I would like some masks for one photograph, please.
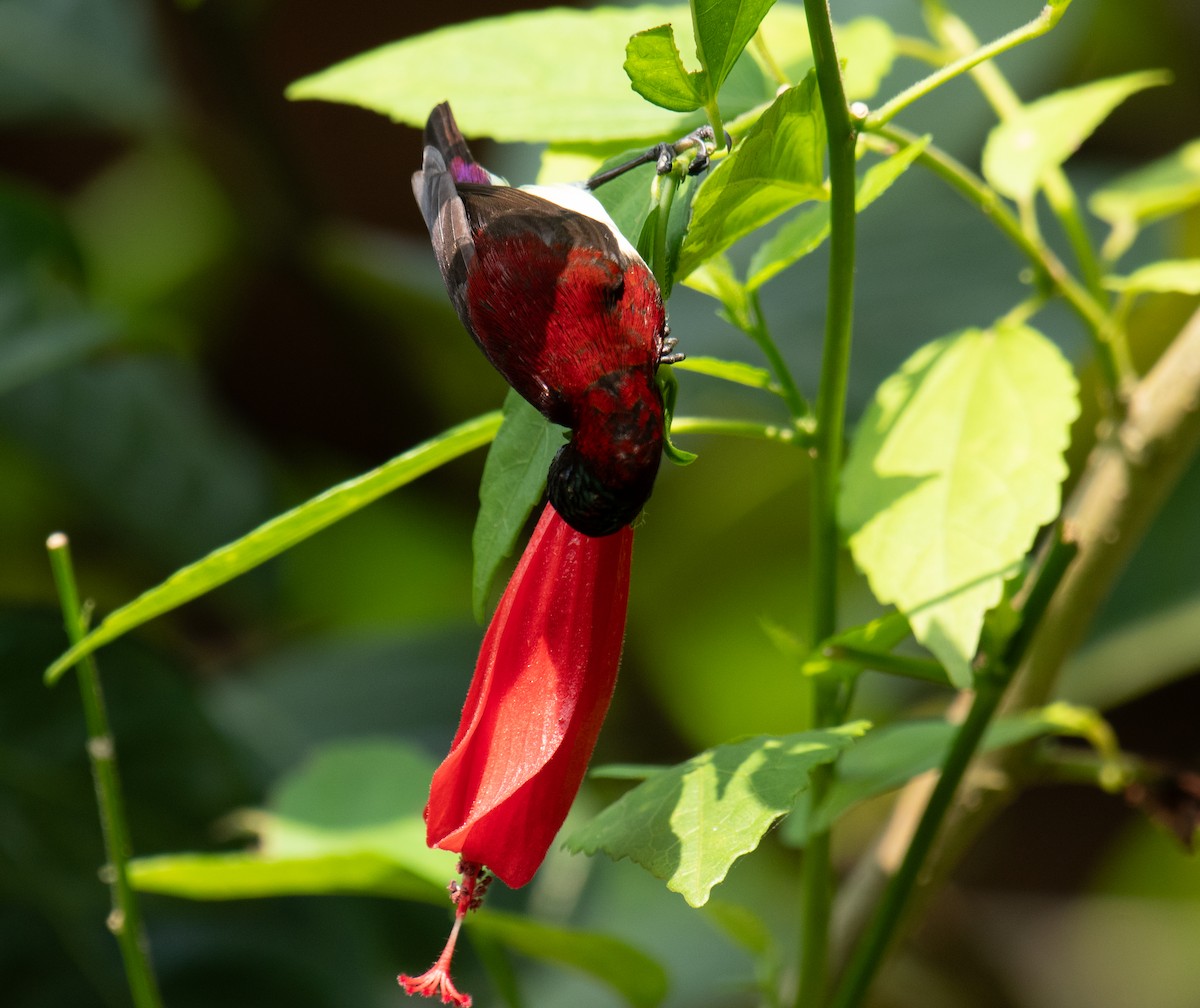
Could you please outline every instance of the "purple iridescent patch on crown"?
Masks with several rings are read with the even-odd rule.
[[[460,157],[456,156],[451,159],[450,169],[456,182],[492,185],[492,179],[487,171],[478,163],[466,161]]]

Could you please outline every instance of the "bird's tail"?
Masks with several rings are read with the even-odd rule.
[[[435,148],[441,155],[455,182],[490,185],[496,180],[481,166],[476,163],[456,122],[448,102],[443,102],[435,107],[428,118],[424,133],[424,139],[426,146]]]
[[[436,241],[437,232],[449,226],[451,233],[442,236],[451,240],[444,247],[459,247],[466,235],[466,224],[456,187],[459,183],[491,185],[497,181],[481,166],[475,162],[447,102],[435,106],[428,118],[424,133],[425,145],[422,168],[412,176],[412,187],[426,224]],[[446,220],[442,210],[451,203],[451,220]]]

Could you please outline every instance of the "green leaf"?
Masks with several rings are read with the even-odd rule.
[[[895,35],[890,25],[880,17],[859,17],[841,26],[835,26],[834,36],[839,58],[844,64],[844,86],[847,98],[867,100],[876,95],[884,78],[891,71],[897,48]]]
[[[517,953],[533,958],[578,970],[606,984],[635,1008],[654,1008],[665,999],[668,988],[667,974],[660,964],[625,942],[607,935],[555,926],[510,914],[485,910],[468,917],[468,931],[473,935],[481,934],[498,941]]]
[[[259,837],[257,849],[250,852],[169,855],[135,860],[130,868],[137,889],[195,899],[224,899],[346,892],[386,895],[446,906],[445,884],[454,876],[458,855],[426,847],[423,810],[434,765],[420,752],[395,742],[357,740],[327,745],[280,783],[270,799],[268,811],[244,813],[240,821]],[[469,917],[468,928],[521,954],[575,968],[608,984],[636,1008],[652,1008],[664,999],[668,983],[663,968],[643,953],[612,937],[539,923],[512,915],[486,911]]]
[[[1004,195],[1019,200],[1032,199],[1047,171],[1062,165],[1118,105],[1136,92],[1169,82],[1169,75],[1161,72],[1140,72],[1101,80],[1057,92],[1026,105],[1021,111],[992,129],[985,144],[982,157],[983,173],[991,185]]]
[[[705,905],[704,912],[707,919],[718,927],[727,937],[750,954],[755,962],[755,986],[762,995],[760,1002],[765,1005],[777,1003],[775,997],[778,990],[783,959],[780,950],[776,930],[756,912],[748,907],[714,898]]]
[[[1017,570],[1039,527],[1058,514],[1070,424],[1078,413],[1077,382],[1057,347],[1025,325],[991,330],[967,330],[924,346],[880,387],[854,437],[840,489],[840,520],[854,557],[880,603],[893,603],[908,619],[917,639],[943,663],[954,685],[967,687],[985,613],[1000,600],[1004,581]]]
[[[689,72],[685,67],[676,44],[672,25],[665,24],[636,33],[631,37],[627,46],[624,68],[634,90],[648,101],[665,109],[680,112],[689,112],[703,105],[708,98],[709,80],[703,71]]]
[[[580,11],[556,8],[474,20],[391,43],[299,80],[289,87],[287,97],[341,102],[368,108],[415,127],[423,126],[430,109],[440,101],[451,100],[459,124],[468,136],[488,136],[502,141],[556,143],[678,137],[701,123],[699,115],[672,112],[648,103],[631,88],[622,67],[630,37],[652,25],[683,24],[691,17],[688,5],[645,5],[631,8],[603,7]],[[894,56],[895,42],[883,21],[862,17],[841,27],[836,35],[840,57],[846,61],[846,89],[850,98],[871,98]],[[767,48],[792,80],[800,80],[812,65],[803,11],[799,5],[778,3],[761,24]],[[722,95],[722,110],[728,119],[771,99],[771,80],[748,54],[729,78],[730,90]],[[759,83],[750,90],[732,87],[744,70]]]
[[[495,436],[502,418],[498,410],[467,421],[425,442],[372,471],[342,483],[267,522],[247,534],[174,573],[168,579],[111,613],[90,633],[56,660],[45,672],[45,681],[51,684],[83,657],[140,625],[179,606],[252,569],[331,524],[447,462],[487,443]]]
[[[129,864],[131,884],[138,890],[196,900],[223,900],[337,893],[358,893],[387,896],[440,905],[445,903],[445,881],[454,877],[455,856],[447,857],[443,881],[438,885],[398,865],[395,859],[368,852],[304,856],[273,856],[251,853],[191,854],[163,855],[133,859]]]
[[[753,326],[752,310],[747,289],[736,276],[733,266],[724,254],[718,253],[707,259],[688,273],[684,281],[685,285],[713,297],[721,303],[726,317],[731,323],[744,331],[750,331]]]
[[[669,298],[678,274],[679,260],[683,244],[690,229],[693,215],[694,200],[700,189],[700,178],[688,175],[678,183],[669,213],[666,237],[666,248],[665,281],[663,287],[663,299]]]
[[[489,136],[502,141],[545,142],[596,141],[680,135],[698,121],[651,105],[631,89],[622,67],[629,38],[649,25],[683,22],[688,16],[688,6],[646,6],[630,8],[602,7],[587,11],[554,8],[475,20],[404,39],[357,56],[291,84],[286,94],[293,99],[319,99],[363,106],[415,127],[423,126],[432,106],[444,100],[451,101],[458,123],[468,136]]]
[[[778,395],[780,390],[767,369],[755,366],[739,361],[731,361],[700,355],[688,357],[674,366],[678,369],[705,375],[747,387],[763,390]]]
[[[1166,260],[1149,264],[1124,277],[1116,276],[1105,277],[1104,285],[1109,289],[1125,293],[1169,293],[1200,294],[1200,259]]]
[[[824,203],[803,210],[788,220],[753,253],[748,266],[746,284],[747,291],[757,290],[781,272],[820,247],[829,236],[831,228],[829,205]]]
[[[692,0],[691,7],[698,56],[710,79],[713,93],[717,92],[744,49],[754,35],[763,19],[774,4],[773,0]]]
[[[682,277],[738,239],[806,200],[828,199],[824,178],[825,131],[814,75],[810,74],[803,82],[780,95],[732,152],[715,167],[694,198],[692,223],[680,253],[678,275]]]
[[[878,17],[860,17],[833,28],[838,57],[844,68],[843,83],[848,100],[869,100],[875,96],[883,79],[890,71],[896,55],[896,38],[887,22]],[[814,67],[805,13],[802,4],[780,3],[775,4],[761,25],[761,38],[772,60],[782,71],[786,80],[799,81]],[[773,72],[764,77],[776,88],[779,82]],[[749,53],[751,59],[757,55],[752,47]]]
[[[1089,207],[1094,214],[1110,224],[1112,232],[1103,249],[1110,260],[1115,260],[1132,242],[1141,226],[1200,204],[1200,140],[1193,140],[1171,154],[1133,172],[1122,176],[1095,192],[1089,200]]]
[[[693,906],[701,906],[737,859],[755,849],[770,825],[793,806],[797,796],[808,787],[811,769],[835,760],[841,752],[868,729],[864,721],[833,729],[778,737],[763,736],[710,749],[681,764],[663,770],[630,791],[566,841],[570,849],[593,854],[602,850],[614,859],[630,857],[683,896]]]
[[[757,960],[774,960],[779,957],[774,931],[757,913],[744,906],[720,900],[710,900],[705,909],[706,915],[734,941],[753,955]]]
[[[277,785],[269,800],[267,814],[250,817],[263,854],[287,856],[368,851],[390,855],[414,846],[412,824],[421,821],[433,765],[422,752],[392,741],[354,740],[331,743],[321,748]],[[423,826],[416,832],[420,842],[414,848],[426,853]],[[433,877],[439,878],[442,858],[437,855]]]
[[[680,448],[673,443],[672,437],[678,385],[672,366],[664,366],[659,369],[656,379],[663,399],[664,409],[665,432],[663,440],[663,455],[674,464],[682,466],[690,465],[698,458],[697,454]]]
[[[543,149],[535,182],[540,185],[573,184],[590,177],[598,172],[605,161],[613,155],[627,150],[625,141],[616,141],[611,143],[601,144],[572,143],[568,144],[549,144]],[[630,160],[640,150],[625,156],[624,160]],[[595,194],[599,198],[599,191]]]
[[[912,635],[907,621],[901,613],[893,611],[886,615],[836,634],[823,642],[802,660],[801,671],[803,675],[847,679],[858,675],[867,668],[877,667],[864,659],[877,658],[888,671],[897,674],[903,674],[893,667],[897,662],[905,662],[904,675],[949,686],[949,681],[940,665],[927,659],[904,657],[893,658],[890,653],[895,647]],[[860,654],[850,655],[845,652],[851,649]],[[891,659],[889,664],[880,659]]]
[[[280,784],[265,811],[243,813],[238,821],[258,837],[258,848],[251,852],[170,855],[136,860],[131,864],[133,884],[139,889],[197,899],[223,899],[359,891],[443,904],[446,880],[454,875],[456,855],[426,847],[423,809],[433,765],[425,755],[395,742],[357,741],[328,745]]]
[[[503,561],[510,556],[530,514],[543,495],[549,466],[556,452],[564,444],[563,429],[551,424],[517,393],[510,389],[503,406],[503,421],[490,448],[483,472],[479,492],[480,506],[472,537],[474,564],[472,598],[475,617],[481,624],[485,619],[493,583]]]
[[[802,847],[810,833],[826,831],[846,812],[860,802],[903,786],[915,776],[941,766],[959,726],[939,720],[919,720],[878,727],[872,731],[839,761],[836,777],[816,811],[806,814],[804,801],[799,803],[795,813],[785,822],[783,829],[789,843]],[[990,726],[982,744],[982,752],[1020,743],[1058,730],[1057,724],[1036,711],[998,720]]]
[[[747,290],[756,290],[780,272],[820,246],[828,236],[830,229],[829,204],[821,204],[801,213],[786,223],[753,254],[749,267],[746,284]],[[928,145],[931,138],[926,136],[872,167],[858,178],[856,186],[856,209],[859,213],[881,196],[907,169]]]

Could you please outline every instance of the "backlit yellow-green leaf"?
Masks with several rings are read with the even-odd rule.
[[[939,659],[956,685],[968,686],[985,613],[1000,601],[1003,582],[1015,573],[1040,527],[1058,514],[1070,425],[1078,413],[1077,386],[1072,370],[1057,348],[1039,333],[1024,325],[988,330],[966,330],[924,346],[882,384],[855,435],[842,481],[839,516],[855,560],[881,603],[896,605],[907,617],[917,639]]]

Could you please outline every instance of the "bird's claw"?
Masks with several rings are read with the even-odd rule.
[[[698,175],[709,167],[712,155],[716,152],[715,132],[711,124],[705,124],[672,144],[662,143],[655,149],[657,156],[657,174],[664,175],[671,171],[675,158],[693,149],[697,152],[687,167],[687,175],[692,176]],[[726,130],[724,136],[726,151],[732,148],[732,139]]]
[[[675,337],[665,336],[660,342],[658,358],[658,364],[676,364],[686,359],[686,355],[682,352],[674,349],[678,341]]]
[[[712,126],[705,124],[674,143],[662,142],[650,148],[636,158],[592,176],[585,183],[589,190],[594,190],[634,168],[650,162],[655,162],[657,175],[664,176],[672,171],[677,158],[690,151],[696,151],[686,169],[688,176],[697,176],[709,167],[712,156],[717,150]],[[732,139],[726,131],[724,137],[726,149],[731,149]]]

